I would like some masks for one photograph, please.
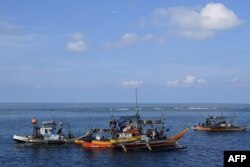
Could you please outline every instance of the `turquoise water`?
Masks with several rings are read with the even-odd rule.
[[[125,153],[121,151],[105,150],[86,150],[81,147],[73,145],[65,147],[25,147],[17,145],[12,139],[13,133],[22,134],[30,134],[32,131],[31,119],[35,116],[39,121],[52,119],[66,123],[69,123],[75,136],[80,136],[85,133],[88,129],[95,127],[107,127],[111,115],[119,116],[120,115],[130,115],[135,114],[135,104],[82,104],[78,103],[74,104],[70,103],[33,103],[31,104],[13,103],[1,104],[0,105],[0,137],[1,141],[0,154],[0,162],[1,166],[11,166],[18,165],[19,167],[36,166],[131,166],[219,166],[223,166],[223,150],[250,150],[250,131],[243,132],[223,133],[199,132],[190,130],[179,142],[188,148],[184,150],[172,151],[163,151],[151,152],[147,151],[131,152]],[[240,117],[234,123],[245,124],[250,124],[250,104],[140,104],[140,114],[142,118],[160,118],[162,113],[160,108],[164,108],[163,114],[166,119],[166,125],[170,130],[167,135],[173,135],[185,128],[203,121],[209,115],[219,115],[232,116],[235,114]],[[109,109],[112,108],[112,113]]]

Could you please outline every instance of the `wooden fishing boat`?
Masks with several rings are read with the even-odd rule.
[[[164,126],[165,124],[163,114],[161,119],[142,120],[138,112],[137,92],[136,94],[136,115],[128,116],[122,116],[117,119],[113,117],[109,123],[109,129],[97,128],[93,129],[89,134],[88,132],[88,138],[81,144],[85,148],[110,148],[121,149],[121,148],[125,151],[129,150],[144,149],[154,150],[155,149],[171,149],[184,148],[177,142],[189,129],[185,129],[176,135],[175,136],[167,137],[164,133],[168,131]],[[96,135],[96,133],[100,133],[106,132],[109,136],[101,135]]]
[[[147,149],[151,151],[161,149],[167,150],[170,149],[178,149],[183,148],[178,142],[178,140],[190,129],[188,128],[185,129],[176,135],[168,138],[164,138],[153,140],[144,140],[128,143],[123,143],[114,145],[110,145],[115,147],[113,148],[122,148],[126,153],[129,149],[130,150]]]
[[[69,136],[65,136],[62,132],[62,127],[63,127],[62,123],[56,124],[56,122],[54,121],[43,121],[40,128],[37,124],[37,121],[34,117],[32,120],[33,127],[33,131],[32,135],[28,136],[19,135],[15,134],[13,136],[13,140],[19,143],[39,144],[51,145],[49,144],[58,145],[71,143],[71,139],[72,135],[70,134],[67,135]]]
[[[203,125],[205,126],[200,125],[196,125],[190,128],[194,129],[192,130],[204,131],[217,132],[221,132],[219,131],[224,132],[222,131],[226,132],[230,132],[243,131],[247,129],[249,127],[247,126],[238,126],[232,125],[218,126],[214,127],[216,126],[209,126]]]
[[[206,122],[195,126],[191,127],[191,129],[201,131],[218,132],[234,132],[247,130],[246,129],[250,126],[246,125],[233,125],[232,123],[235,116],[233,117],[224,117],[223,115],[221,116],[210,116],[206,118]],[[230,121],[226,120],[229,118],[233,119]]]

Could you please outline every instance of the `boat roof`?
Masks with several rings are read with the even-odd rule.
[[[222,116],[208,116],[207,119],[212,120],[223,120],[231,118],[235,118],[236,117],[232,117],[226,116],[228,117]]]
[[[40,124],[45,125],[50,125],[55,124],[57,123],[53,120],[48,120],[50,121],[42,121],[42,123]]]

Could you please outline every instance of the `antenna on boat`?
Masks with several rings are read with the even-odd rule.
[[[113,117],[113,108],[110,108],[111,116],[112,119]]]
[[[165,109],[161,108],[161,113],[162,125],[162,129],[166,128],[164,126],[164,121],[163,123],[164,117],[164,113],[163,115],[164,110]]]
[[[231,124],[232,124],[236,117],[235,112],[234,115],[231,120]]]

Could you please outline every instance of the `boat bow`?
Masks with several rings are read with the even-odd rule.
[[[190,129],[188,128],[187,128],[183,130],[177,134],[173,136],[170,136],[169,139],[176,141],[177,141]]]

